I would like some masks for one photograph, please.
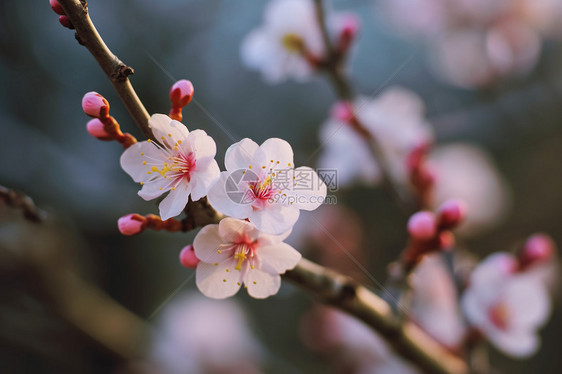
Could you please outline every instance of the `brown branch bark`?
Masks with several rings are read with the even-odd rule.
[[[153,138],[152,132],[148,125],[149,114],[136,93],[128,77],[134,73],[134,69],[121,61],[117,56],[112,53],[103,40],[96,29],[89,16],[87,4],[86,0],[58,0],[76,30],[76,38],[80,44],[85,46],[89,50],[111,82],[134,121],[146,138]]]
[[[284,274],[283,278],[306,290],[323,303],[336,307],[363,321],[378,333],[403,357],[415,364],[426,373],[452,374],[463,374],[468,373],[468,368],[464,360],[454,355],[433,339],[412,322],[403,322],[396,315],[388,303],[366,288],[348,277],[302,258],[296,268]]]
[[[303,259],[294,269],[286,273],[283,277],[314,295],[321,301],[347,312],[363,321],[383,336],[395,350],[405,358],[415,363],[426,372],[442,374],[467,374],[466,363],[446,350],[416,326],[409,322],[402,322],[393,312],[389,304],[372,292],[349,278],[331,270]],[[105,45],[89,18],[86,6],[78,0],[59,0],[69,18],[76,29],[78,40],[89,49],[113,84],[131,114],[145,135],[152,137],[147,124],[148,114],[126,77],[133,71],[113,55]],[[341,98],[346,100],[352,97],[350,86],[337,68],[332,74]],[[212,221],[219,221],[222,215],[210,211],[210,206],[204,209],[204,215]],[[324,25],[325,39],[329,42]],[[316,4],[321,7],[321,2],[317,0]],[[92,301],[97,297],[93,293]]]

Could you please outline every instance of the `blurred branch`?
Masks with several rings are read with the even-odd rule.
[[[5,187],[0,185],[0,199],[7,205],[14,208],[22,211],[25,218],[33,222],[38,223],[42,221],[45,217],[45,213],[36,206],[31,198],[21,193],[16,192]]]
[[[326,55],[320,66],[328,75],[339,99],[344,102],[348,102],[352,104],[354,115],[350,125],[365,141],[373,157],[380,167],[383,187],[389,195],[403,210],[409,214],[414,212],[417,208],[415,203],[404,197],[399,188],[392,177],[389,165],[381,145],[378,140],[361,122],[355,112],[355,107],[352,102],[355,96],[351,87],[349,80],[344,71],[344,64],[345,60],[339,52],[333,46],[328,32],[325,20],[325,14],[322,0],[314,0],[316,14],[322,37],[326,50]]]
[[[76,30],[76,38],[79,43],[87,48],[94,57],[109,79],[135,122],[146,138],[152,138],[153,136],[148,124],[149,114],[137,95],[128,78],[128,76],[134,73],[134,69],[125,64],[116,56],[111,52],[97,31],[90,18],[88,12],[87,2],[84,0],[58,0]]]
[[[468,373],[467,365],[462,359],[452,354],[412,322],[403,322],[396,316],[388,303],[366,288],[348,277],[304,259],[293,269],[282,276],[298,286],[310,292],[322,302],[340,309],[363,321],[386,339],[389,344],[403,357],[414,363],[426,373],[447,373],[461,374]]]

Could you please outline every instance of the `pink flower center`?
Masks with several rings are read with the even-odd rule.
[[[267,203],[269,199],[273,196],[275,192],[272,188],[272,180],[270,176],[269,176],[262,181],[258,180],[249,184],[249,191],[252,196],[253,204],[253,208],[258,209],[263,208]]]
[[[509,309],[504,302],[499,302],[491,307],[488,311],[489,317],[492,323],[498,328],[505,331],[508,327],[509,315]]]
[[[256,257],[257,241],[252,241],[251,239],[244,235],[234,245],[234,259],[238,261],[237,266],[236,264],[235,269],[240,271],[244,261],[248,260],[251,268],[253,269],[255,264]]]

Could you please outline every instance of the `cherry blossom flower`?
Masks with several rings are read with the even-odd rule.
[[[277,235],[281,234],[292,228],[299,216],[299,210],[314,210],[322,204],[326,196],[327,188],[315,171],[308,167],[294,168],[292,147],[286,141],[276,138],[267,139],[261,146],[247,138],[232,145],[225,154],[225,164],[227,171],[221,173],[219,181],[209,191],[208,198],[211,205],[220,212],[235,218],[247,219],[255,225],[257,229],[265,233]]]
[[[316,68],[315,63],[323,58],[325,53],[325,48],[320,29],[318,24],[313,1],[304,0],[273,0],[267,4],[264,14],[263,24],[249,33],[243,41],[241,48],[241,57],[244,64],[251,69],[259,70],[266,81],[270,83],[278,83],[290,78],[300,82],[305,81],[312,76]],[[325,21],[331,34],[337,34],[349,27],[352,17],[348,14],[328,14]]]
[[[436,209],[447,200],[457,198],[465,202],[467,211],[465,220],[461,223],[456,232],[461,235],[468,236],[490,230],[504,218],[509,208],[510,194],[507,184],[496,169],[490,157],[481,149],[472,145],[463,143],[454,143],[436,147],[431,153],[429,158],[436,180],[433,188],[432,199],[432,207]]]
[[[447,347],[454,348],[460,344],[465,335],[465,328],[458,302],[458,296],[455,284],[440,253],[427,254],[416,267],[411,277],[412,295],[411,301],[412,317],[426,332]]]
[[[255,374],[260,373],[259,364],[262,354],[258,341],[248,328],[249,323],[247,317],[239,303],[234,300],[211,300],[193,292],[189,292],[176,297],[173,302],[164,309],[156,325],[153,343],[150,352],[151,360],[159,370],[154,370],[150,372],[173,374],[196,373],[235,374]]]
[[[517,260],[512,255],[505,253],[495,253],[481,262],[471,274],[469,286],[462,297],[462,306],[467,318],[473,326],[477,328],[499,349],[505,353],[514,357],[527,357],[535,353],[539,346],[539,337],[535,331],[546,322],[551,306],[549,297],[544,284],[534,277],[530,276],[523,272],[517,272],[518,267]]]
[[[281,281],[280,274],[295,267],[301,257],[300,253],[283,241],[288,234],[275,236],[265,234],[257,230],[252,223],[232,218],[224,218],[220,223],[206,226],[197,234],[193,244],[196,256],[200,261],[197,266],[196,273],[196,284],[200,291],[205,295],[211,298],[221,299],[232,296],[238,291],[242,284],[247,288],[249,295],[255,298],[265,298],[277,293],[280,287]]]
[[[161,114],[155,114],[149,119],[149,124],[158,143],[150,140],[136,143],[124,151],[120,159],[121,167],[137,182],[143,186],[138,194],[145,200],[152,200],[169,191],[168,195],[163,199],[159,206],[161,216],[163,220],[179,215],[185,207],[191,194],[191,200],[196,201],[205,196],[212,185],[218,179],[220,172],[218,165],[214,159],[216,148],[215,141],[202,130],[195,130],[191,132],[181,123]]]
[[[510,75],[525,73],[534,67],[540,55],[542,38],[562,35],[558,20],[562,14],[562,1],[557,0],[386,0],[382,4],[382,11],[396,29],[412,37],[421,39],[428,44],[433,68],[438,75],[453,84],[464,87],[484,86]]]
[[[388,89],[375,99],[359,98],[354,103],[354,112],[360,122],[378,141],[382,147],[391,170],[392,177],[399,183],[406,183],[408,176],[406,159],[412,150],[424,144],[431,143],[433,138],[432,129],[424,117],[424,104],[416,94],[406,89],[398,87],[393,87]],[[380,169],[369,150],[365,140],[347,123],[336,113],[323,126],[320,135],[321,142],[324,146],[324,150],[319,159],[319,168],[334,168],[338,170],[338,176],[339,188],[355,182],[360,182],[371,185],[379,183],[381,178]]]

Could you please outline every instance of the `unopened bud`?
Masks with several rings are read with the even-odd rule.
[[[97,93],[92,91],[85,94],[82,100],[82,107],[85,113],[89,116],[99,118],[103,118],[108,116],[110,107],[108,101],[104,97]]]
[[[552,258],[556,249],[556,245],[550,236],[540,233],[542,234],[536,234],[528,238],[519,254],[519,259],[521,267],[524,268],[537,263],[544,262]]]
[[[343,102],[338,102],[333,105],[331,112],[331,116],[335,119],[342,122],[347,122],[351,121],[354,116],[352,103],[341,101]]]
[[[49,0],[50,5],[54,12],[59,15],[65,15],[65,13],[62,7],[58,1],[56,0]]]
[[[170,98],[173,107],[178,108],[182,108],[189,104],[193,97],[194,92],[194,88],[192,83],[188,80],[179,80],[171,87],[170,94]]]
[[[450,229],[455,227],[459,225],[461,221],[465,218],[466,214],[466,204],[462,200],[458,199],[452,199],[448,200],[440,206],[437,212],[438,218],[438,224],[439,228],[444,229]]]
[[[428,240],[432,238],[436,235],[437,231],[436,219],[433,213],[425,211],[421,211],[411,216],[408,222],[407,228],[409,233],[414,239],[423,240]]]
[[[111,136],[105,131],[105,127],[103,123],[97,118],[94,118],[87,123],[87,130],[89,134],[96,138],[104,140],[109,139],[111,139]]]
[[[353,14],[346,14],[342,21],[340,33],[340,43],[348,43],[344,47],[348,47],[350,42],[355,38],[360,27],[360,23],[357,17]]]
[[[199,261],[195,254],[194,249],[192,245],[187,245],[189,246],[184,247],[180,253],[179,258],[182,265],[187,268],[196,268]]]
[[[60,17],[59,15],[59,23],[63,26],[69,29],[74,29],[74,27],[69,18],[65,15],[61,15]]]
[[[118,226],[119,230],[123,235],[130,236],[138,234],[144,231],[146,224],[146,218],[138,214],[130,214],[120,218],[118,221]]]

